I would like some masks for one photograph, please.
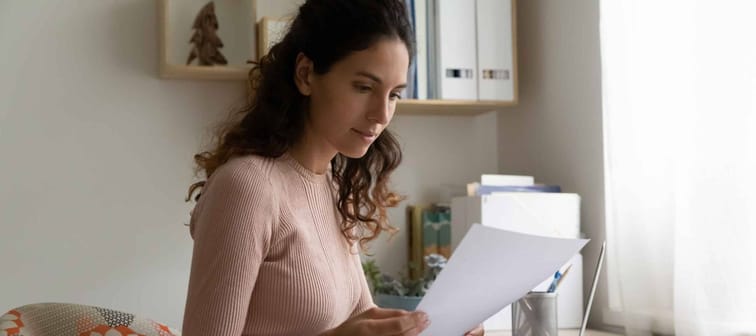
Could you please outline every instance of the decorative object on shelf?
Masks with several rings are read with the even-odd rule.
[[[402,309],[411,311],[415,309],[440,272],[442,271],[446,264],[447,260],[444,256],[437,254],[431,254],[424,257],[426,267],[423,276],[417,279],[413,279],[404,274],[398,279],[386,274],[382,273],[374,260],[370,260],[363,262],[363,270],[371,289],[375,302],[379,307],[386,308]]]
[[[188,65],[197,57],[200,66],[208,66],[218,64],[226,65],[228,62],[219,49],[223,47],[223,43],[216,33],[219,28],[218,20],[215,14],[215,9],[214,2],[210,1],[200,10],[195,19],[192,28],[194,32],[189,42],[194,44],[188,57],[186,65]]]

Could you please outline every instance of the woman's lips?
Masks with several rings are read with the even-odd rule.
[[[354,132],[364,139],[365,141],[370,142],[374,141],[377,136],[377,133],[368,131],[361,131],[357,129],[352,129],[353,133]]]

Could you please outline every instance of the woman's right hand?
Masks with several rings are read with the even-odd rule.
[[[360,314],[355,316],[346,321],[336,328],[328,331],[320,336],[350,336],[373,335],[379,336],[383,335],[412,336],[418,335],[429,326],[430,322],[427,316],[424,312],[412,312],[403,310],[376,308],[372,308]]]

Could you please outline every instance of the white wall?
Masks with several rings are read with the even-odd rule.
[[[406,271],[407,244],[405,208],[409,204],[427,204],[449,200],[442,199],[446,185],[463,187],[468,182],[479,181],[481,173],[496,173],[498,169],[498,162],[496,136],[497,113],[489,113],[474,117],[462,117],[396,116],[390,127],[396,132],[403,147],[404,161],[394,176],[392,184],[398,192],[408,197],[400,207],[389,210],[393,225],[403,230],[390,239],[378,239],[373,245],[374,256],[383,270],[395,275],[400,271]]]
[[[228,109],[228,105],[243,92],[238,83],[165,81],[157,78],[156,1],[74,1],[64,2],[4,0],[0,6],[0,67],[0,154],[0,253],[6,261],[0,287],[0,311],[31,302],[60,301],[100,305],[153,316],[177,327],[183,310],[191,245],[185,226],[190,206],[182,201],[192,177],[191,156],[198,148],[204,129]]]
[[[0,2],[0,124],[0,251],[4,261],[0,274],[0,311],[32,302],[73,302],[108,307],[148,316],[180,329],[191,254],[191,242],[185,224],[191,205],[182,201],[188,185],[194,181],[191,158],[207,137],[208,129],[222,119],[243,94],[243,84],[228,82],[159,80],[155,0],[75,0],[60,2],[37,0],[10,0]],[[398,116],[393,126],[405,147],[405,163],[397,173],[394,185],[413,202],[435,202],[438,182],[460,184],[476,179],[479,173],[497,171],[496,114],[473,118]],[[374,252],[387,271],[398,271],[406,258],[406,237],[402,232],[389,244],[382,240],[375,244]],[[405,226],[403,208],[390,212],[397,227]]]
[[[605,235],[601,94],[601,79],[599,37],[599,0],[527,0],[518,2],[518,47],[520,104],[516,107],[499,114],[498,152],[501,172],[532,174],[541,182],[561,185],[565,191],[579,193],[582,199],[581,214],[582,231],[594,240],[583,250],[585,259],[584,278],[584,292],[587,297],[597,255]],[[602,277],[592,313],[590,325],[601,326],[601,309],[608,307],[606,279]]]

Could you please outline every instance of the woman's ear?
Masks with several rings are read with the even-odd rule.
[[[311,80],[314,69],[313,68],[313,63],[307,56],[300,52],[297,56],[296,60],[295,71],[295,83],[298,89],[302,95],[307,96],[311,95]]]

